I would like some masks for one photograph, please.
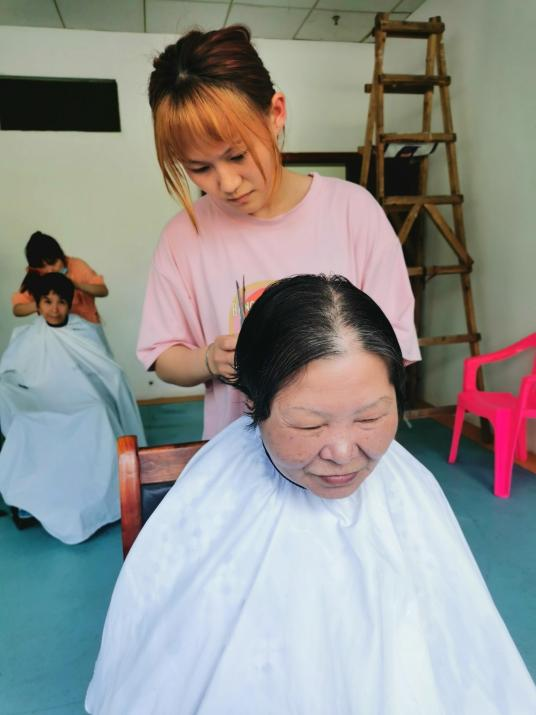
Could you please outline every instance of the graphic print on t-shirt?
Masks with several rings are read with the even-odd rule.
[[[240,303],[243,303],[243,311],[246,316],[256,300],[261,296],[264,291],[274,280],[268,280],[260,281],[250,284],[243,282],[242,277],[238,278],[234,287],[233,298],[229,313],[229,334],[238,334],[241,326],[241,308]]]

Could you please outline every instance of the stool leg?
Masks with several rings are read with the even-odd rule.
[[[456,460],[461,433],[463,425],[465,411],[463,407],[458,406],[456,410],[450,453],[448,459],[448,463],[454,463]]]
[[[494,450],[495,454],[494,477],[494,495],[501,498],[508,498],[510,494],[514,452],[515,447],[514,440],[514,434],[513,415],[508,411],[504,410],[500,410],[496,413],[495,426],[495,441]]]

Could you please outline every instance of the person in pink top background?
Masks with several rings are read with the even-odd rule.
[[[252,43],[248,28],[237,25],[205,33],[193,30],[165,49],[154,61],[149,87],[157,155],[167,188],[185,208],[165,226],[150,271],[138,343],[138,356],[147,369],[154,369],[162,380],[182,386],[206,385],[204,438],[210,438],[243,412],[242,395],[222,381],[234,377],[234,351],[242,317],[263,290],[275,280],[299,273],[343,274],[378,303],[393,324],[406,364],[421,359],[414,323],[414,300],[399,240],[378,203],[365,189],[348,182],[315,174],[304,176],[283,168],[279,144],[283,136],[287,113],[285,95],[277,90]],[[186,179],[190,180],[206,194],[193,204]]]

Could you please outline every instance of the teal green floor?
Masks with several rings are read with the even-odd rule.
[[[39,527],[18,532],[8,516],[0,519],[0,715],[82,715],[83,699],[97,653],[103,623],[113,586],[122,562],[119,526],[106,527],[85,543],[75,546],[67,546],[49,536]],[[518,467],[514,471],[512,494],[510,500],[499,500],[492,495],[493,454],[462,438],[458,464],[446,464],[451,432],[433,421],[414,421],[412,428],[401,427],[398,440],[433,471],[451,503],[501,613],[532,675],[536,676],[536,476]],[[200,438],[202,421],[202,402],[142,407],[142,415],[150,444],[193,440]]]

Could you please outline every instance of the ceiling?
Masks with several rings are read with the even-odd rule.
[[[22,26],[65,29],[148,33],[181,34],[196,26],[207,30],[235,23],[247,24],[255,38],[359,42],[369,42],[376,12],[391,12],[391,19],[404,20],[425,1],[423,0],[150,0],[0,0],[0,25]]]

